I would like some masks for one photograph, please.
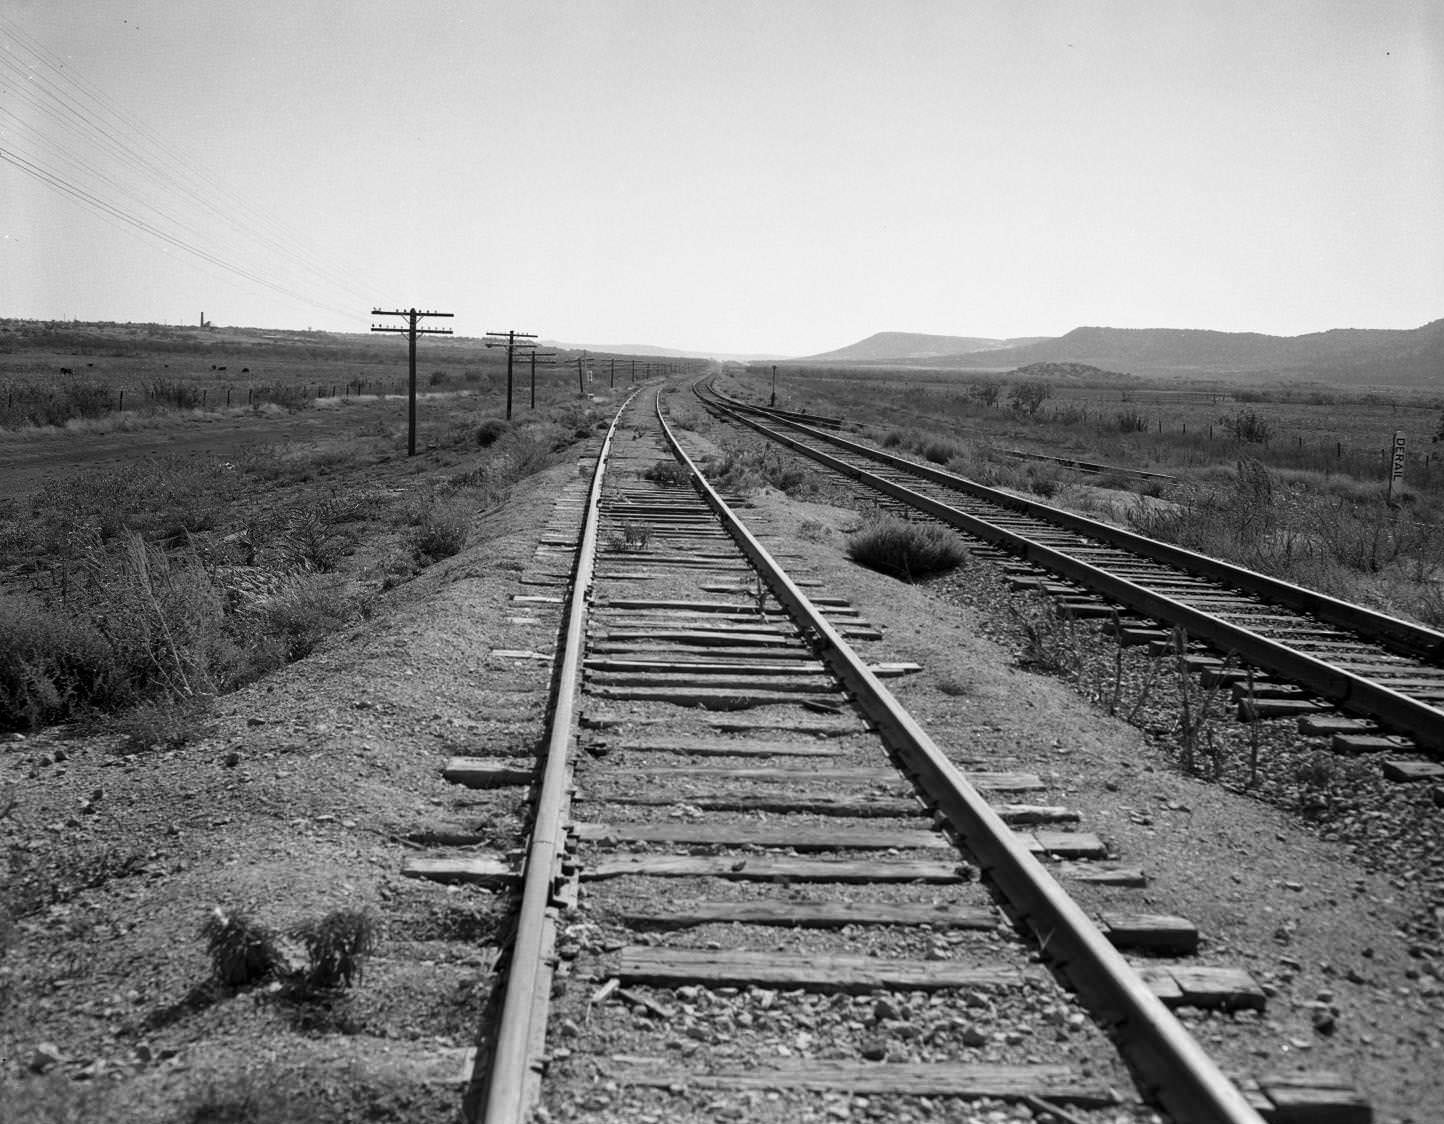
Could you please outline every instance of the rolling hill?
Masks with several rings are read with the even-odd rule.
[[[1125,329],[1081,326],[1060,337],[1037,339],[986,350],[966,348],[947,355],[884,354],[886,348],[875,349],[866,357],[876,363],[914,364],[923,357],[930,367],[1007,370],[1039,363],[1080,363],[1139,375],[1271,378],[1332,383],[1352,382],[1417,386],[1444,385],[1444,322],[1443,318],[1413,329],[1338,329],[1294,336],[1188,329]],[[881,333],[815,360],[840,356],[889,337],[909,338],[904,333]]]
[[[1011,339],[998,339],[901,332],[880,332],[845,347],[796,360],[802,362],[844,362],[928,359],[1021,346],[1038,342],[1048,337],[1031,337]]]

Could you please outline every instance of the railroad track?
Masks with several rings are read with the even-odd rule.
[[[845,1117],[855,1106],[882,1120],[953,1111],[935,1098],[966,1098],[993,1120],[1145,1121],[1160,1107],[1175,1121],[1313,1120],[1368,1121],[1367,1105],[1330,1078],[1235,1082],[1225,1077],[1169,1010],[1173,1006],[1261,1009],[1266,994],[1241,970],[1196,962],[1197,933],[1184,919],[1147,916],[1125,903],[1142,876],[1112,861],[1073,810],[1040,803],[1041,778],[972,762],[966,774],[894,700],[882,681],[911,669],[856,652],[881,633],[804,574],[788,574],[696,472],[649,399],[625,406],[602,448],[576,542],[575,565],[553,662],[555,691],[545,749],[534,772],[483,758],[452,759],[445,776],[467,786],[531,785],[534,826],[524,862],[441,847],[408,863],[407,874],[441,881],[517,887],[516,927],[477,1060],[470,1115],[493,1124],[533,1119],[538,1105],[550,1120],[794,1119],[809,1112]],[[1048,871],[1123,898],[1091,917]]]
[[[1303,733],[1330,737],[1339,752],[1385,752],[1384,771],[1394,780],[1439,779],[1444,769],[1435,759],[1444,748],[1444,634],[1141,535],[975,483],[931,465],[922,464],[697,387],[707,407],[851,479],[907,510],[936,518],[973,538],[1010,570],[1014,584],[1053,595],[1071,616],[1117,619],[1119,639],[1167,651],[1181,628],[1190,642],[1189,662],[1209,681],[1232,684],[1242,720],[1296,716]]]

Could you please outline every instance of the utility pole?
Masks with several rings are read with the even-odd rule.
[[[537,359],[541,358],[550,360],[556,356],[556,352],[539,352],[531,347],[528,351],[530,362],[530,408],[535,410],[536,400],[536,373]]]
[[[579,384],[579,392],[582,397],[586,397],[586,391],[584,373],[584,361],[587,354],[584,350],[577,358],[577,369]]]
[[[610,379],[609,384],[610,388],[615,389],[615,358],[609,358],[609,373]]]
[[[630,362],[630,368],[631,384],[635,386],[636,380],[636,362],[634,358]]]
[[[488,332],[485,337],[485,346],[489,348],[505,346],[506,350],[507,391],[505,416],[508,421],[512,418],[513,397],[513,365],[514,353],[517,348],[529,349],[535,346],[531,341],[536,338],[535,334],[517,332],[513,330]]]
[[[775,408],[776,402],[776,389],[777,367],[774,363],[771,368],[772,374],[771,392],[770,407]]]
[[[390,310],[372,309],[372,316],[397,316],[407,318],[407,328],[372,324],[370,331],[388,333],[404,333],[408,335],[409,350],[408,437],[408,456],[414,456],[416,449],[416,337],[422,334],[453,334],[452,329],[426,329],[418,327],[418,321],[424,317],[440,317],[451,318],[455,314],[432,311],[420,311],[413,307],[407,310]]]

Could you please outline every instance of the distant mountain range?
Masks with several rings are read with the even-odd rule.
[[[1009,339],[998,339],[901,332],[880,332],[843,348],[807,357],[802,362],[867,361],[882,361],[908,359],[932,359],[993,350],[1018,347],[1044,341],[1051,337],[1029,337]]]
[[[1084,363],[1111,370],[1149,376],[1251,377],[1339,383],[1343,382],[1444,387],[1444,322],[1443,318],[1414,329],[1339,329],[1288,337],[1253,333],[1184,329],[1126,329],[1082,326],[1060,337],[1012,341],[981,341],[968,337],[923,336],[907,333],[878,333],[850,346],[800,362],[855,362],[969,369],[1010,370],[1036,363]],[[921,351],[922,341],[956,340],[966,345],[945,353]]]
[[[706,359],[741,362],[759,362],[781,360],[786,356],[774,354],[742,354],[674,349],[649,345],[582,345],[548,340],[538,341],[542,346],[570,351],[585,351],[600,355],[627,355],[643,357]]]

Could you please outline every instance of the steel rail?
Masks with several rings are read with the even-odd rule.
[[[994,489],[936,467],[923,464],[784,418],[790,424],[825,442],[984,500],[1005,506],[1104,543],[1234,587],[1358,633],[1411,657],[1444,664],[1444,633],[1382,613],[1242,567],[1031,500]],[[767,409],[743,403],[748,412],[767,414]],[[711,394],[720,399],[727,397],[709,388]]]
[[[665,437],[687,469],[696,487],[795,621],[807,623],[816,648],[920,785],[1010,904],[1017,919],[1026,923],[1096,1016],[1116,1029],[1122,1049],[1150,1094],[1181,1124],[1261,1124],[1262,1118],[1076,904],[874,674],[841,635],[746,528],[697,469],[665,421],[658,394],[657,413]]]
[[[526,858],[522,896],[480,1119],[487,1124],[520,1124],[530,1118],[545,1040],[547,1005],[550,993],[556,922],[551,907],[564,844],[564,818],[571,766],[570,750],[575,730],[575,706],[583,655],[586,619],[594,570],[602,484],[617,425],[635,391],[624,400],[607,431],[595,465],[572,578],[562,656],[532,834]]]
[[[1253,664],[1276,672],[1345,707],[1375,717],[1388,726],[1411,734],[1422,746],[1444,746],[1444,711],[1358,674],[1342,669],[1243,627],[1146,588],[1059,550],[1045,545],[850,464],[745,416],[736,419],[790,448],[971,535],[1004,546],[1032,562],[1094,590],[1146,616],[1180,625],[1192,636]]]

